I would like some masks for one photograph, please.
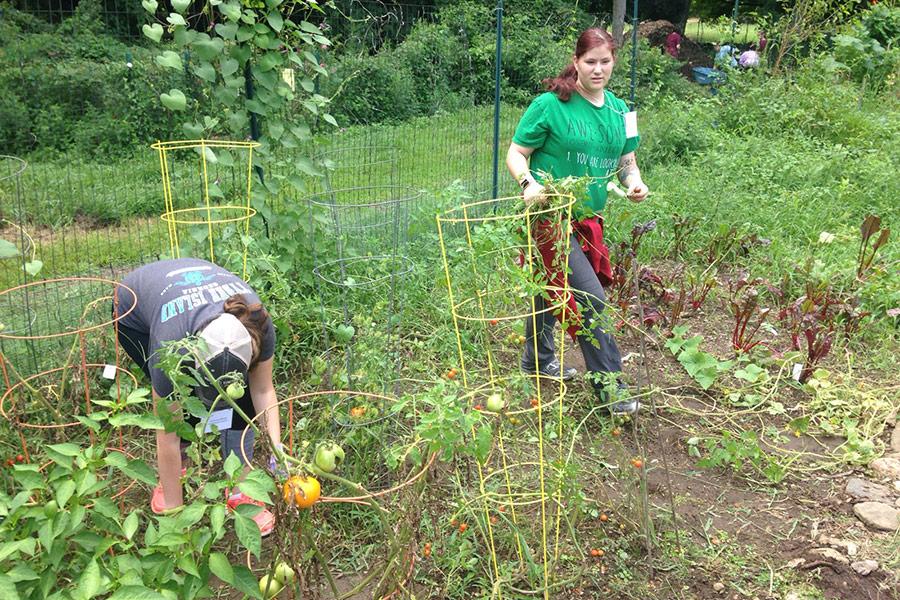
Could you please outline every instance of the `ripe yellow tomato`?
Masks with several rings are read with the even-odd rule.
[[[311,476],[305,476],[294,475],[287,480],[283,486],[283,498],[286,503],[294,505],[301,509],[309,508],[319,499],[321,492],[321,487],[319,481],[315,478]]]

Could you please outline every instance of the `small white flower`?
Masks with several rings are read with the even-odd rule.
[[[835,239],[835,235],[826,231],[820,233],[818,242],[821,244],[828,244],[832,243]]]
[[[131,63],[130,61],[126,63],[126,67],[130,69],[133,67],[132,61]]]

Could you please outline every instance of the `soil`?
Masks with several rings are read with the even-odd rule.
[[[663,396],[655,398],[658,420],[645,411],[635,422],[646,461],[645,468],[650,505],[671,524],[671,503],[674,498],[681,544],[705,547],[717,557],[744,553],[766,562],[773,575],[787,571],[792,560],[802,558],[805,562],[797,566],[794,579],[806,579],[827,599],[900,599],[900,573],[880,570],[861,577],[848,566],[809,553],[820,546],[815,531],[847,540],[847,523],[862,538],[880,535],[858,527],[842,490],[853,471],[834,474],[816,472],[804,477],[792,476],[777,488],[756,484],[719,469],[699,469],[687,451],[686,439],[692,435],[703,435],[705,426],[697,417],[686,414],[683,409],[709,412],[714,401],[695,385],[668,351],[649,341],[645,344],[650,384],[668,391],[678,390],[678,403]],[[777,592],[766,594],[764,588],[747,595],[737,582],[730,582],[715,570],[719,560],[711,560],[706,564],[697,563],[688,578],[670,581],[672,596],[663,593],[656,598],[678,597],[695,599],[746,598],[782,598]],[[733,356],[730,340],[731,315],[711,298],[701,310],[685,319],[692,333],[704,334],[703,349],[723,359]],[[643,369],[639,368],[641,347],[636,336],[620,332],[617,338],[630,379],[643,383]],[[782,448],[826,454],[844,442],[842,438],[787,436]],[[566,366],[585,368],[579,351],[570,343],[565,355]],[[785,406],[793,406],[803,397],[797,390],[788,390],[780,400]],[[772,348],[786,347],[787,337],[764,333]],[[568,597],[590,597],[591,588],[582,586]],[[621,436],[635,456],[640,451],[627,434]],[[770,424],[783,428],[788,419],[771,417]],[[657,574],[661,588],[666,588],[666,573]],[[616,490],[608,490],[606,496],[614,498],[622,495]],[[755,420],[746,426],[759,429],[761,423]],[[726,586],[720,592],[713,588],[718,582]],[[632,596],[603,595],[612,598]]]

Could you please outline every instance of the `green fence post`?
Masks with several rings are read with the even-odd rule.
[[[494,112],[493,149],[492,197],[493,198],[498,198],[499,141],[500,113],[500,81],[501,65],[503,1],[504,0],[498,0],[496,11],[497,15],[496,34],[495,77]]]
[[[736,43],[736,34],[737,20],[739,12],[739,8],[740,0],[735,0],[732,16],[732,42]]]

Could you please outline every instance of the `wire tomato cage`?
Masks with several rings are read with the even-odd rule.
[[[251,219],[258,213],[251,205],[254,171],[253,156],[260,143],[253,141],[200,140],[156,142],[150,146],[158,152],[162,179],[164,210],[160,218],[166,223],[172,257],[205,255],[209,261],[229,268],[247,279],[247,260]]]
[[[561,373],[565,370],[565,334],[575,317],[567,310],[572,294],[568,279],[568,252],[575,197],[569,194],[545,193],[542,202],[526,206],[520,196],[465,202],[436,216],[437,230],[455,336],[459,374],[449,372],[458,380],[467,403],[487,417],[471,430],[472,443],[484,449],[473,462],[478,475],[477,489],[459,489],[458,511],[471,513],[478,523],[490,561],[490,574],[496,593],[522,593],[549,598],[554,594],[555,565],[567,548],[567,525],[563,522],[567,457],[563,443],[567,436],[564,416],[567,387],[560,379],[527,374],[539,372],[537,337],[526,341],[524,324],[531,324],[531,331],[542,331],[543,316],[557,315],[565,326],[559,327],[555,347]],[[523,363],[530,354],[531,365]]]
[[[68,429],[84,431],[84,425],[78,417],[91,415],[93,397],[109,385],[106,395],[120,403],[129,390],[137,386],[137,381],[127,370],[119,366],[118,323],[138,305],[133,290],[118,282],[98,277],[67,277],[30,282],[0,292],[0,322],[25,318],[0,332],[0,373],[3,389],[0,399],[0,413],[17,431],[24,454],[29,455],[28,437],[37,436],[42,441],[66,439]],[[119,301],[128,303],[130,308],[117,317]],[[87,431],[93,443],[93,430]],[[27,305],[28,311],[20,310]]]

